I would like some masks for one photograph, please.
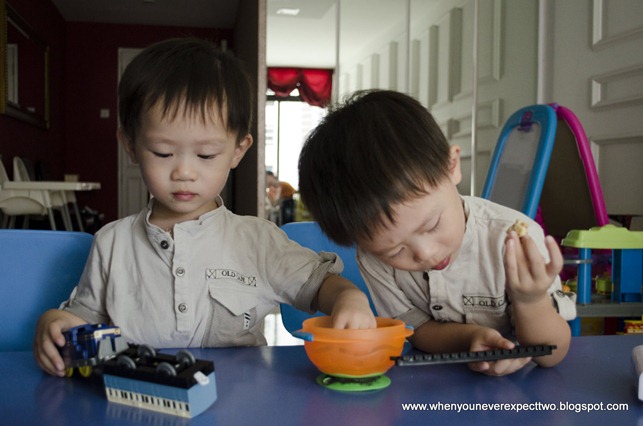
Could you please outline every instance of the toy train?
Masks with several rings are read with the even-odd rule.
[[[125,343],[118,327],[113,327],[102,324],[88,325],[73,328],[65,332],[66,344],[59,350],[70,375],[74,368],[78,368],[81,375],[88,376],[94,367],[102,373],[107,399],[113,402],[189,418],[196,416],[213,404],[217,397],[214,365],[212,361],[196,360],[190,351],[180,350],[174,355],[158,353],[156,349],[146,345],[134,345]]]
[[[120,328],[116,327],[108,326],[104,324],[87,324],[78,326],[63,332],[66,342],[64,346],[58,349],[67,369],[67,377],[71,376],[76,368],[82,376],[86,377],[90,375],[93,367],[125,350],[128,346],[122,338]]]

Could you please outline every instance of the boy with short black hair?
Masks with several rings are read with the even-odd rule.
[[[312,312],[318,309],[332,315],[334,326],[340,328],[368,328],[376,326],[366,295],[341,276],[342,263],[335,255],[327,253],[316,254],[291,241],[271,222],[255,217],[237,216],[226,209],[220,196],[230,171],[237,166],[253,142],[250,134],[253,100],[251,83],[240,61],[203,40],[188,38],[167,40],[148,47],[134,59],[123,74],[119,88],[120,127],[117,135],[132,161],[139,164],[145,184],[152,197],[148,207],[141,212],[109,224],[97,233],[81,280],[69,299],[61,308],[45,312],[38,321],[34,349],[39,365],[50,374],[63,376],[65,368],[56,347],[64,344],[63,330],[85,323],[105,323],[118,325],[127,341],[161,347],[211,347],[267,344],[261,330],[263,318],[281,303],[291,304],[301,310]]]
[[[558,274],[562,267],[562,257],[556,242],[550,237],[545,238],[542,229],[533,221],[521,213],[480,198],[461,196],[455,187],[461,180],[459,147],[449,145],[430,113],[417,101],[403,93],[376,90],[357,93],[344,104],[330,111],[320,125],[309,135],[300,155],[300,193],[303,201],[326,234],[338,244],[357,244],[357,259],[379,315],[401,319],[416,329],[411,341],[417,348],[434,353],[514,347],[513,338],[521,344],[557,344],[554,354],[535,359],[541,366],[552,366],[561,361],[567,353],[571,335],[567,321],[575,316],[575,302],[562,293]],[[491,375],[509,374],[524,366],[530,358],[470,364],[471,369]],[[528,224],[528,235],[521,238],[509,229],[518,220]]]

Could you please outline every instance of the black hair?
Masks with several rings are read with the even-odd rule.
[[[126,135],[134,141],[141,122],[142,115],[155,105],[160,105],[164,117],[175,118],[179,113],[188,114],[200,112],[203,120],[207,120],[207,111],[216,104],[228,131],[237,132],[237,143],[250,132],[254,100],[251,82],[246,69],[242,62],[230,53],[221,51],[212,42],[192,37],[170,39],[156,43],[148,47],[135,57],[123,73],[119,86],[119,118]]]
[[[430,113],[415,99],[399,92],[384,90],[357,91],[345,103],[333,107],[322,121],[308,136],[299,157],[299,191],[303,202],[325,233],[338,244],[348,246],[360,240],[370,240],[376,230],[385,225],[386,218],[394,224],[392,206],[426,192],[426,185],[434,187],[449,175],[450,147],[444,135]]]

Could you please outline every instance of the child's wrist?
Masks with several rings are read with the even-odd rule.
[[[543,293],[545,294],[529,299],[519,299],[512,302],[514,312],[521,313],[529,311],[539,315],[543,312],[547,312],[549,310],[555,311],[555,308],[553,304],[552,299],[548,293]]]

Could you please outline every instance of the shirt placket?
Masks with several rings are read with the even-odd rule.
[[[175,245],[175,251],[172,264],[172,272],[174,279],[174,309],[177,327],[177,332],[190,332],[192,327],[192,311],[197,306],[191,306],[189,278],[190,274],[189,267],[189,253],[186,252],[187,248],[187,244]]]
[[[426,273],[425,276],[427,280],[429,288],[429,298],[428,302],[429,308],[434,320],[441,321],[447,321],[448,317],[446,310],[447,295],[445,282],[441,273]]]

